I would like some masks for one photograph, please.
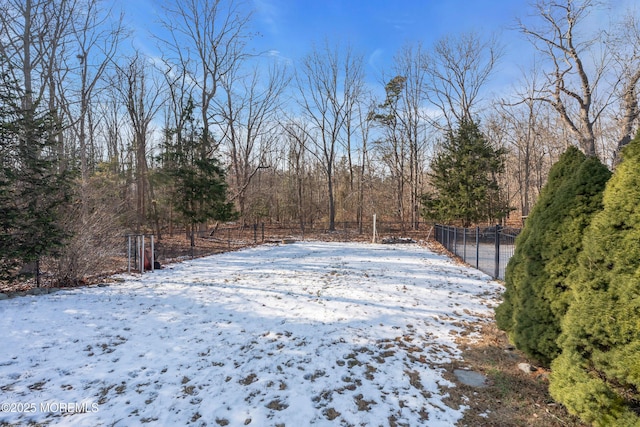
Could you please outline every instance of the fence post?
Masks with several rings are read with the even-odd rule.
[[[453,252],[455,255],[459,255],[457,253],[457,234],[458,228],[456,227],[454,227],[454,232],[453,236],[454,240],[453,248]]]
[[[141,235],[140,254],[140,261],[139,259],[140,267],[140,273],[143,274],[144,274],[144,250],[145,242],[144,235]]]
[[[155,252],[154,241],[154,235],[152,234],[150,238],[151,239],[150,243],[151,247],[151,255],[150,259],[151,267],[151,272],[154,272],[155,270],[155,257],[154,250]]]
[[[40,258],[38,257],[35,262],[36,278],[36,287],[39,288],[41,283],[40,280]]]
[[[467,228],[463,228],[463,257],[462,255],[463,262],[466,262],[466,244]]]
[[[455,227],[451,226],[449,228],[449,251],[453,252],[454,250],[454,243],[453,239],[455,231]]]
[[[479,269],[479,233],[480,227],[478,226],[476,226],[476,269]]]
[[[446,228],[445,227],[446,232],[445,247],[447,250],[450,250],[449,241],[450,243],[450,226],[445,226]]]
[[[254,223],[253,227],[254,231],[254,244],[257,244],[257,230],[258,224],[256,223],[258,222]]]
[[[447,225],[443,225],[443,244],[446,249],[449,250],[449,226]]]
[[[495,230],[495,263],[494,278],[499,278],[499,274],[500,254],[500,225],[496,225]]]

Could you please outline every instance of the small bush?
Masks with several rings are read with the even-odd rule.
[[[76,187],[75,202],[66,207],[64,214],[63,227],[71,237],[67,241],[53,261],[54,265],[51,270],[55,284],[62,286],[71,286],[84,283],[87,279],[99,274],[112,273],[115,265],[119,264],[113,260],[123,256],[125,245],[125,229],[121,223],[126,207],[122,199],[117,181],[114,177],[98,171],[89,181],[83,189],[79,182]]]

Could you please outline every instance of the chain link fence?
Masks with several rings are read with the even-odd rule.
[[[450,252],[458,256],[466,263],[482,271],[495,279],[504,280],[506,266],[515,249],[515,239],[522,229],[497,226],[485,227],[465,228],[436,224],[434,228],[434,238]]]

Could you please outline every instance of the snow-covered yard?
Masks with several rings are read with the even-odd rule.
[[[3,334],[0,350],[0,422],[21,425],[34,421],[52,425],[117,426],[147,425],[152,426],[297,426],[316,425],[347,426],[408,425],[451,426],[461,417],[465,408],[447,406],[448,388],[456,386],[443,377],[443,363],[460,356],[454,340],[466,324],[489,316],[499,297],[501,286],[482,273],[459,265],[418,245],[389,245],[306,242],[279,246],[264,246],[185,262],[142,276],[121,276],[122,282],[0,301],[0,326]]]

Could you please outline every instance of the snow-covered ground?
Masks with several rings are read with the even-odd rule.
[[[0,301],[0,404],[0,421],[21,426],[33,421],[53,425],[94,426],[218,426],[347,426],[408,425],[451,426],[461,417],[466,407],[448,407],[445,399],[454,384],[443,378],[443,363],[460,356],[454,338],[467,321],[476,321],[490,315],[499,298],[500,285],[481,273],[459,265],[418,245],[304,242],[279,246],[263,246],[172,265],[165,269],[140,276],[121,276],[122,282]]]

